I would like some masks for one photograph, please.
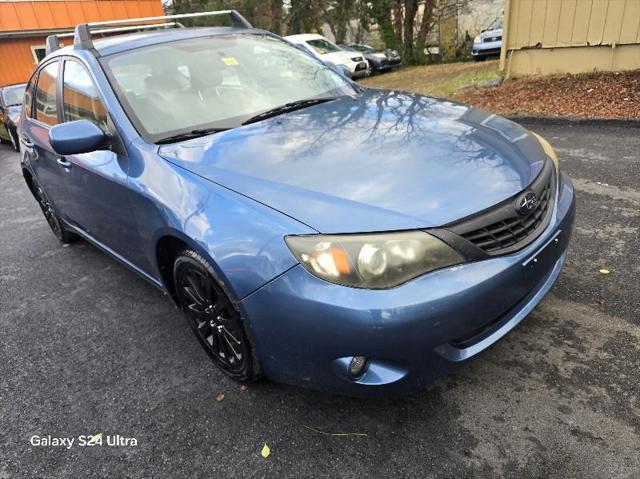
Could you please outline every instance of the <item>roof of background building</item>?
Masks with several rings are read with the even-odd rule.
[[[28,36],[39,35],[71,28],[80,23],[164,15],[161,0],[50,0],[22,1],[0,1],[0,33],[3,37],[12,36]]]

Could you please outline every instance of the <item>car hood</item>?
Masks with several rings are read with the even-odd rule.
[[[12,122],[17,124],[18,121],[22,110],[22,105],[14,105],[7,108],[7,113]]]
[[[351,58],[362,57],[362,55],[360,52],[338,51],[340,52],[334,52],[321,55],[322,60],[332,62],[338,64],[350,63],[352,62]]]
[[[159,147],[159,154],[167,160],[200,176],[254,199],[325,233],[386,231],[440,226],[473,214],[513,196],[532,182],[541,170],[546,157],[538,142],[531,133],[509,120],[460,104],[424,96],[388,91],[368,90],[354,99],[342,98],[213,135]]]
[[[502,29],[497,29],[493,30],[489,30],[485,31],[480,34],[481,39],[483,40],[487,38],[497,38],[502,37]]]

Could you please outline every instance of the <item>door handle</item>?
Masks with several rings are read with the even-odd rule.
[[[34,148],[34,144],[27,138],[26,137],[22,137],[21,140],[20,140],[25,147],[25,148],[29,149],[33,149]]]
[[[66,169],[70,169],[72,165],[71,162],[70,162],[64,158],[61,157],[57,159],[57,163],[61,166]]]

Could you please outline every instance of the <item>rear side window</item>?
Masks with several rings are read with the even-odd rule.
[[[107,130],[107,111],[98,94],[97,89],[88,71],[79,63],[75,61],[69,60],[64,63],[63,84],[63,97],[64,121],[87,120],[92,122],[104,130]]]
[[[33,93],[34,89],[34,85],[36,81],[37,76],[34,75],[32,79],[29,82],[25,90],[23,102],[23,108],[27,117],[30,118],[32,117]]]
[[[47,65],[40,71],[36,91],[36,96],[35,119],[43,123],[50,125],[54,125],[58,123],[57,119],[56,88],[59,66],[59,62],[55,61]]]

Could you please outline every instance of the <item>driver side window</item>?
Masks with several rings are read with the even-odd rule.
[[[78,62],[71,60],[66,60],[64,65],[63,80],[63,103],[64,121],[85,120],[91,121],[105,131],[107,130],[107,111],[98,94],[97,89],[88,71]]]

